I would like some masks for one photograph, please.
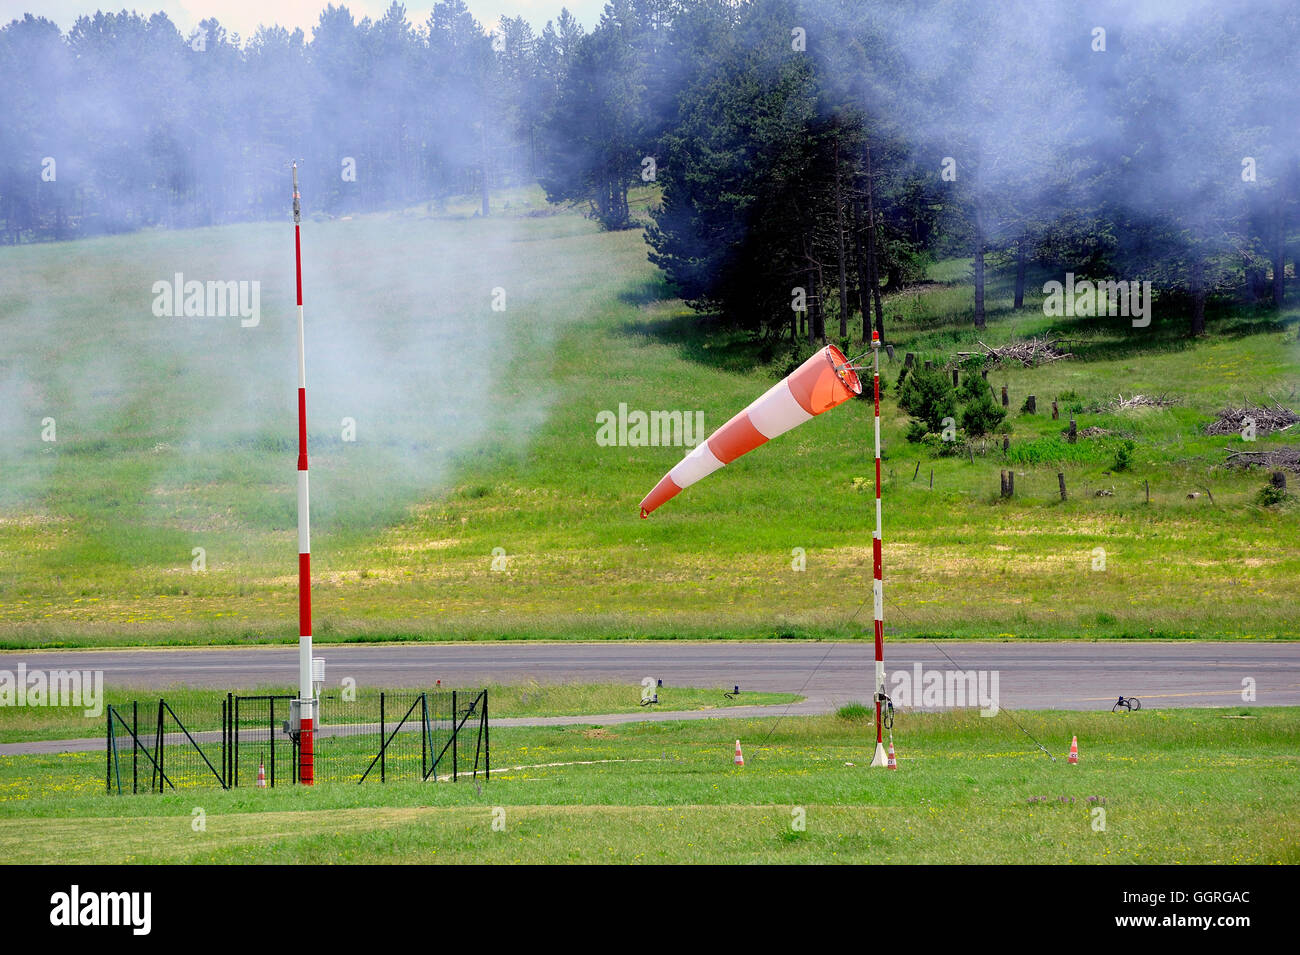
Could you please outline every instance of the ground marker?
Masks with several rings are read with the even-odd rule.
[[[1067,762],[1070,764],[1078,764],[1079,760],[1077,735],[1072,738],[1072,739]]]
[[[745,765],[740,742],[737,738],[735,744],[734,765],[739,766],[743,766]]]

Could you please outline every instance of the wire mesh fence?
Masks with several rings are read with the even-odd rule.
[[[179,790],[196,786],[271,787],[298,782],[299,733],[290,720],[291,694],[227,695],[218,701],[176,703],[165,699],[108,706],[106,724],[106,788],[111,793]],[[455,780],[462,774],[489,776],[490,768],[487,691],[335,691],[320,696],[313,742],[314,779],[321,783],[348,783],[396,780]]]

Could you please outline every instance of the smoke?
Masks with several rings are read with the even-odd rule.
[[[826,22],[831,44],[849,44],[855,36],[874,35],[892,56],[866,61],[856,88],[864,109],[920,145],[932,169],[946,156],[955,160],[957,180],[988,208],[990,225],[1052,219],[1070,208],[1102,203],[1147,215],[1163,215],[1195,223],[1203,234],[1221,226],[1225,208],[1279,184],[1300,156],[1300,125],[1293,120],[1300,102],[1300,10],[1286,0],[1152,0],[1145,2],[1044,3],[1025,0],[978,4],[931,0],[892,4],[854,3],[835,8],[811,3],[806,15]],[[1258,181],[1243,183],[1243,163],[1248,157],[1258,163]]]

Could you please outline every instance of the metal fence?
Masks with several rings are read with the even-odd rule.
[[[297,784],[298,734],[289,722],[291,695],[228,695],[217,703],[175,706],[166,699],[108,706],[106,717],[106,788],[109,793],[161,792],[214,784],[226,788]],[[460,775],[490,775],[490,744],[487,691],[436,690],[432,691],[331,691],[320,696],[313,750],[314,776],[317,782],[345,783],[395,779],[456,781]]]

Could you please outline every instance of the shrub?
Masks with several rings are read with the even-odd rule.
[[[1136,447],[1135,442],[1126,438],[1116,448],[1115,459],[1112,466],[1112,470],[1118,472],[1127,471],[1132,463],[1133,453]]]
[[[1257,503],[1262,506],[1269,507],[1281,504],[1288,500],[1289,496],[1287,491],[1270,483],[1261,488],[1257,495]]]
[[[981,436],[991,433],[1001,425],[1006,415],[1006,411],[994,399],[991,392],[985,388],[982,394],[968,402],[961,415],[961,426],[971,436]]]
[[[924,370],[912,370],[900,388],[898,402],[901,409],[926,424],[931,431],[941,431],[943,417],[956,417],[957,407],[956,394],[947,376],[940,370],[933,369],[928,372]]]
[[[988,382],[972,369],[961,380],[958,390],[958,397],[963,403],[967,403],[978,400],[982,395],[992,396],[992,387]]]

